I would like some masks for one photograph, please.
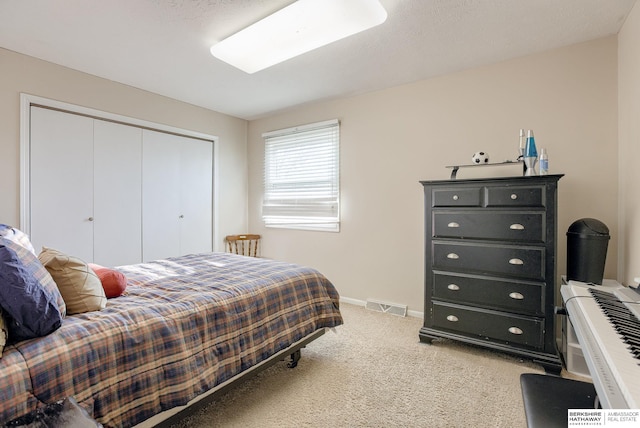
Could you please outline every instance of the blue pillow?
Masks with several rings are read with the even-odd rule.
[[[11,240],[0,237],[0,305],[7,316],[10,340],[14,342],[44,336],[54,331],[60,327],[62,322],[62,316],[55,297],[51,291],[46,289],[44,283],[51,277],[36,256]]]

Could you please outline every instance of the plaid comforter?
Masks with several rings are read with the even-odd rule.
[[[4,350],[0,363],[0,425],[34,410],[39,406],[72,396],[100,422],[106,426],[129,427],[141,422],[157,413],[186,403],[198,395],[269,357],[318,329],[340,325],[342,321],[338,306],[338,295],[332,284],[316,270],[290,264],[223,253],[207,253],[117,268],[128,277],[128,295],[109,300],[105,310],[66,317],[60,329],[45,337],[21,342]]]

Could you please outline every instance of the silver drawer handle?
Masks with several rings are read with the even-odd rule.
[[[449,321],[452,322],[456,322],[458,321],[458,317],[457,317],[453,315],[449,315],[445,318]]]
[[[524,332],[520,329],[516,327],[511,327],[507,330],[511,333],[517,335],[522,335],[523,333]]]
[[[511,224],[510,227],[511,230],[523,230],[526,228],[521,224],[517,224]]]
[[[456,201],[460,198],[459,197],[458,195],[453,195],[452,199]]]
[[[447,256],[448,259],[452,259],[454,260],[459,259],[459,256],[455,253],[449,253]]]
[[[509,294],[509,297],[516,300],[523,300],[524,298],[524,297],[521,293],[515,292],[513,292]]]
[[[523,260],[517,258],[513,258],[509,260],[509,264],[516,265],[522,265],[524,264]]]
[[[457,285],[455,284],[450,284],[446,287],[450,290],[455,291],[457,291],[461,288]]]
[[[513,193],[515,194],[511,194],[511,196],[510,196],[512,200],[516,200],[518,198],[517,194]]]
[[[455,222],[452,222],[448,223],[447,227],[452,228],[458,228],[460,227],[459,223]]]

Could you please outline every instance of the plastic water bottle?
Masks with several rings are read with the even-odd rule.
[[[539,159],[539,174],[542,175],[547,175],[549,166],[548,155],[547,151],[545,148],[541,148],[541,151]]]

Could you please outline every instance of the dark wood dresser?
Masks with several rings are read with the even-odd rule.
[[[449,338],[505,352],[532,359],[551,372],[559,372],[561,368],[555,337],[555,312],[557,217],[557,184],[562,175],[546,176],[423,181],[425,202],[425,297],[424,324],[419,333],[420,340],[428,343],[437,338]]]

